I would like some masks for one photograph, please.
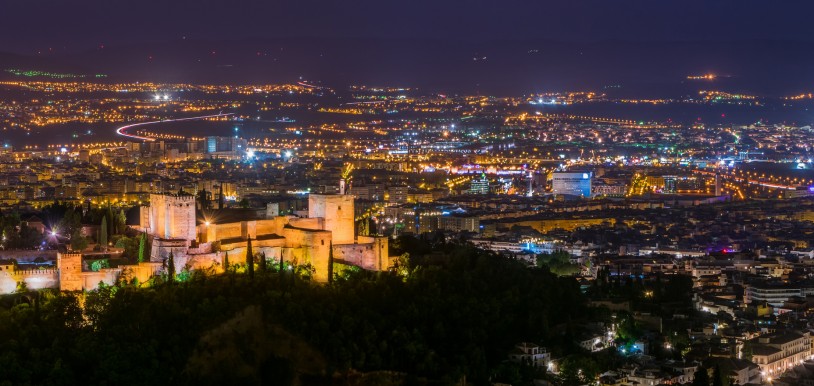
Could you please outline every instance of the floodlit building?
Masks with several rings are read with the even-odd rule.
[[[474,179],[471,181],[469,193],[474,194],[489,194],[489,181],[483,173],[480,178]]]
[[[389,268],[388,241],[387,237],[355,237],[354,196],[337,194],[313,194],[309,196],[308,217],[280,216],[279,210],[246,211],[240,212],[216,211],[196,217],[194,196],[180,192],[176,194],[152,194],[149,207],[142,207],[141,220],[143,230],[152,236],[151,262],[164,262],[172,252],[177,270],[186,266],[192,269],[214,268],[219,270],[227,253],[232,261],[245,261],[248,239],[252,240],[253,252],[265,255],[267,259],[278,262],[283,261],[294,264],[310,264],[315,270],[314,279],[321,282],[328,281],[329,265],[333,254],[334,261],[372,270],[384,270]]]
[[[524,342],[516,345],[515,347],[509,355],[509,358],[512,362],[528,364],[534,367],[547,367],[551,359],[551,355],[545,347],[541,347],[532,343]]]
[[[785,332],[777,332],[760,336],[748,341],[752,352],[752,361],[760,367],[761,373],[764,377],[770,377],[778,375],[791,368],[801,363],[811,355],[811,340],[808,332],[801,333],[792,331]]]
[[[561,195],[565,195],[585,197],[591,197],[591,181],[592,177],[590,172],[554,172],[552,175],[552,190],[554,194]]]

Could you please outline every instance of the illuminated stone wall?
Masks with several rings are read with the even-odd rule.
[[[150,194],[149,219],[149,233],[156,237],[167,239],[175,239],[194,240],[196,236],[195,196],[187,195],[154,194]]]
[[[174,257],[185,255],[189,246],[189,242],[185,240],[173,240],[153,239],[152,242],[150,257],[150,261],[157,262],[162,262],[166,260],[172,251]]]
[[[57,264],[59,272],[59,288],[63,291],[78,291],[83,289],[84,281],[82,275],[82,257],[81,253],[59,253],[57,256]]]
[[[31,290],[36,290],[50,288],[60,288],[59,273],[57,269],[52,269],[14,270],[12,265],[8,265],[0,269],[0,294],[9,294],[16,291],[20,283],[24,282],[27,288]]]
[[[162,264],[157,262],[142,262],[135,265],[128,265],[123,267],[121,273],[121,279],[126,282],[132,282],[134,278],[139,283],[145,283],[152,277],[161,273],[162,268]]]
[[[120,268],[107,268],[96,272],[82,272],[81,274],[83,281],[83,285],[82,289],[87,290],[93,290],[99,287],[100,283],[104,283],[106,285],[112,285],[116,283],[121,273],[122,269]]]
[[[313,278],[318,282],[328,282],[328,265],[330,253],[331,239],[331,232],[323,231],[306,230],[293,228],[285,228],[283,231],[287,248],[292,249],[289,255],[284,257],[286,261],[290,261],[295,264],[311,264],[316,271]]]
[[[354,198],[350,195],[331,195],[309,194],[309,218],[325,218],[325,224],[323,229],[332,232],[332,239],[334,244],[353,244],[355,240],[355,232],[354,221],[355,217],[354,208]]]

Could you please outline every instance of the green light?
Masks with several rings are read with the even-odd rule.
[[[31,77],[43,77],[55,79],[83,78],[87,76],[83,74],[63,73],[57,73],[44,71],[34,70],[6,69],[5,72],[9,73],[16,76]],[[100,78],[105,78],[108,76],[104,74],[97,74],[93,77]]]

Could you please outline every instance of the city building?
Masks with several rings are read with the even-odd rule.
[[[592,187],[592,180],[591,173],[587,172],[552,172],[552,192],[557,195],[576,196],[584,197],[586,198],[591,197]]]
[[[804,332],[786,331],[784,332],[777,332],[759,336],[748,341],[746,345],[751,346],[752,361],[760,367],[761,373],[764,377],[770,377],[777,376],[808,359],[811,354],[811,340],[809,332]]]
[[[489,182],[485,174],[481,174],[480,178],[474,178],[471,180],[469,192],[471,194],[489,194],[490,189]]]
[[[548,365],[551,361],[551,355],[545,347],[541,347],[532,343],[524,342],[516,345],[512,352],[509,354],[509,358],[512,362],[525,364],[537,367],[548,367]]]

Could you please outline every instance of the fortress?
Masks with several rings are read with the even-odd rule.
[[[0,261],[0,294],[12,293],[24,285],[28,290],[35,290],[53,288],[66,291],[89,290],[97,288],[100,284],[113,285],[120,279],[127,281],[135,279],[143,283],[162,271],[162,263],[146,262],[114,268],[103,268],[97,271],[88,270],[79,252],[57,252],[56,257],[56,268],[24,269],[16,269],[14,263],[10,260]]]
[[[140,228],[152,238],[150,261],[93,271],[83,261],[83,254],[78,252],[56,253],[56,268],[21,270],[16,268],[12,260],[0,261],[0,293],[12,293],[22,285],[29,289],[57,288],[68,291],[96,289],[101,282],[111,286],[119,280],[144,282],[166,270],[166,259],[173,252],[177,274],[184,270],[207,269],[222,273],[227,254],[231,262],[242,264],[246,261],[247,239],[252,238],[252,248],[255,254],[263,253],[270,264],[288,263],[299,265],[310,264],[314,269],[313,280],[324,283],[329,280],[330,264],[339,263],[376,271],[389,269],[388,241],[386,237],[356,237],[354,230],[354,198],[348,195],[309,195],[308,217],[279,216],[272,203],[268,205],[264,218],[249,218],[218,221],[218,213],[213,211],[213,218],[197,216],[194,196],[181,192],[173,194],[151,194],[149,206],[140,207]]]
[[[151,194],[149,207],[143,207],[141,213],[141,226],[153,239],[150,260],[157,263],[166,261],[171,251],[174,257],[176,269],[208,269],[221,270],[227,253],[232,263],[244,263],[246,256],[247,239],[252,239],[253,253],[262,254],[272,263],[310,264],[314,269],[313,278],[319,282],[327,282],[332,254],[334,262],[357,266],[369,270],[386,270],[390,265],[387,237],[356,237],[354,230],[354,198],[349,195],[330,195],[310,194],[308,217],[278,216],[271,203],[264,218],[249,218],[224,221],[218,219],[218,213],[214,212],[211,218],[195,216],[195,201],[193,195],[179,194]]]

